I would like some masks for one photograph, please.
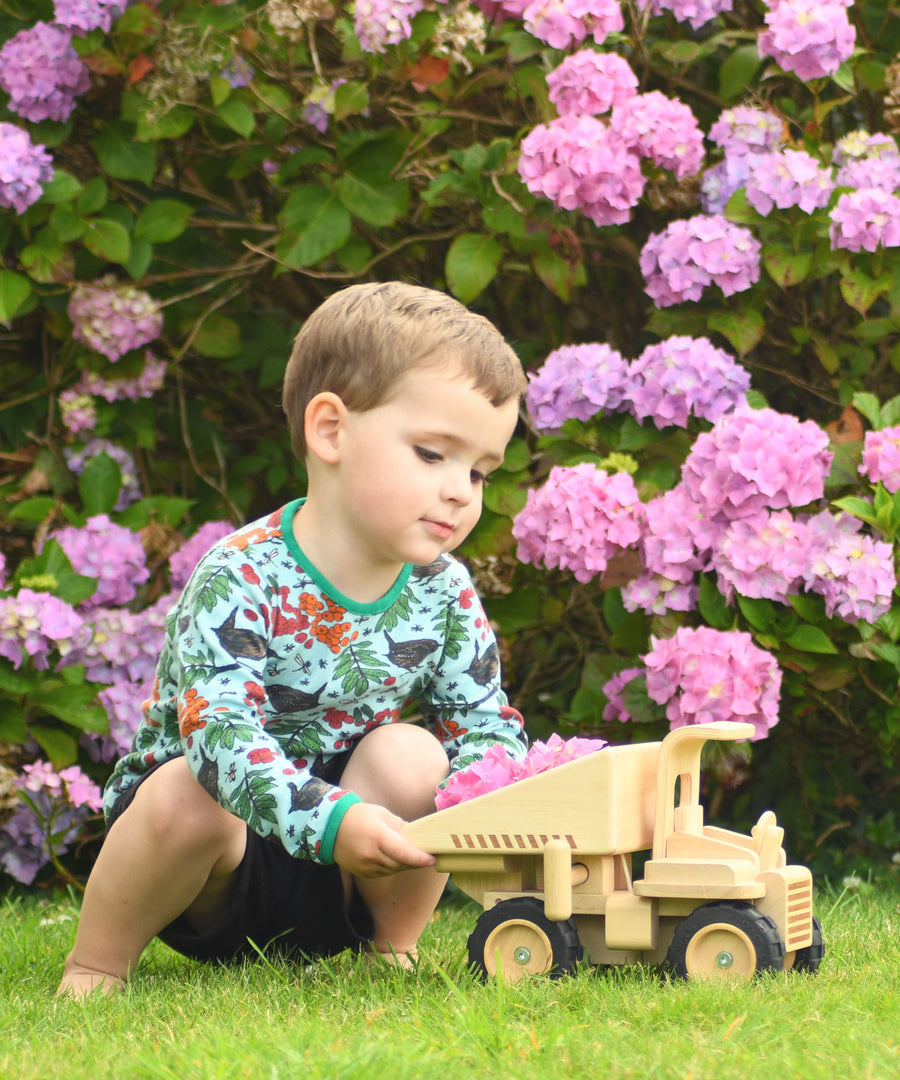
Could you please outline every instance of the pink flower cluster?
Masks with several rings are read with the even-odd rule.
[[[556,49],[567,49],[579,45],[590,35],[596,44],[602,44],[608,35],[624,29],[624,20],[619,0],[534,0],[524,8],[523,15],[526,30],[540,40]]]
[[[720,720],[737,720],[754,724],[756,731],[754,741],[765,737],[778,720],[781,673],[775,660],[770,654],[754,645],[750,634],[742,632],[724,632],[705,627],[694,629],[682,627],[669,639],[651,638],[652,650],[642,658],[647,668],[647,692],[651,699],[665,706],[671,728]]]
[[[97,579],[97,587],[87,604],[91,607],[128,604],[137,594],[137,587],[149,579],[145,553],[139,538],[129,530],[112,522],[105,513],[88,518],[84,527],[68,526],[52,534],[62,547],[76,572]]]
[[[84,664],[88,680],[99,683],[122,684],[146,684],[152,680],[164,639],[166,614],[173,605],[177,594],[170,593],[139,613],[130,612],[127,608],[95,607],[86,611],[84,616],[90,625],[92,636],[73,658],[75,662]]]
[[[887,191],[869,187],[842,194],[831,212],[830,240],[832,249],[844,249],[855,252],[863,250],[874,252],[880,247],[886,248],[900,246],[900,198]]]
[[[123,447],[108,440],[96,438],[91,440],[81,449],[66,447],[63,452],[68,466],[73,473],[80,475],[88,464],[101,453],[105,453],[117,463],[120,469],[122,480],[122,488],[115,509],[119,512],[142,496],[136,462],[130,453]]]
[[[557,432],[568,419],[587,420],[598,413],[616,411],[621,407],[627,384],[628,364],[619,352],[602,342],[570,346],[563,346],[551,352],[540,369],[529,374],[529,385],[525,400],[528,413],[535,430],[543,432]]]
[[[786,604],[789,595],[798,593],[808,561],[810,544],[808,530],[804,523],[795,519],[788,509],[775,512],[764,512],[730,522],[713,553],[711,564],[717,574],[720,592],[730,601],[735,591],[750,598],[766,598]]]
[[[12,124],[0,121],[0,207],[14,210],[18,215],[22,213],[42,196],[42,185],[53,178],[52,157],[45,150],[43,145],[33,143],[26,132]]]
[[[74,108],[76,98],[90,87],[89,69],[79,58],[71,44],[72,34],[63,28],[38,21],[32,28],[21,30],[0,48],[0,86],[10,97],[9,108],[26,120],[37,122],[46,120],[65,121]]]
[[[83,806],[95,812],[102,810],[102,800],[100,788],[76,765],[65,768],[58,772],[46,761],[39,759],[33,763],[23,765],[17,784],[22,790],[31,792],[46,791],[53,799],[61,799],[76,809]]]
[[[759,280],[761,245],[747,228],[728,222],[723,215],[696,215],[690,219],[673,221],[663,232],[651,234],[641,253],[640,264],[647,292],[659,308],[690,300],[698,300],[706,287],[716,284],[726,296],[746,289]]]
[[[603,719],[607,721],[618,720],[622,722],[627,722],[633,719],[628,712],[623,699],[623,691],[635,678],[643,674],[644,668],[627,668],[618,673],[605,683],[602,689],[608,701],[603,711]]]
[[[672,424],[686,428],[689,414],[714,422],[738,406],[745,404],[750,382],[748,371],[725,351],[717,348],[706,337],[673,336],[657,344],[648,346],[630,366],[628,388],[626,394],[630,409],[639,421],[651,416],[658,429]]]
[[[891,544],[861,533],[861,522],[845,514],[833,515],[827,510],[807,520],[810,540],[810,553],[804,573],[804,582],[807,589],[823,596],[828,617],[836,614],[849,623],[860,619],[873,623],[891,607],[892,595],[897,583]]]
[[[760,57],[772,57],[783,70],[795,73],[802,81],[834,74],[842,63],[850,58],[855,44],[856,32],[847,15],[847,8],[853,0],[775,0],[765,16],[766,30],[757,38]]]
[[[613,130],[594,117],[568,114],[536,127],[522,140],[518,171],[530,192],[547,198],[563,209],[580,210],[598,226],[627,223],[644,189],[645,183],[637,153]]]
[[[409,38],[412,32],[411,20],[424,8],[424,0],[355,0],[354,28],[362,49],[367,52],[382,53],[388,45],[396,44]]]
[[[127,399],[133,401],[152,396],[162,387],[167,368],[165,360],[157,358],[147,350],[145,363],[139,375],[133,378],[123,377],[105,378],[97,373],[85,371],[75,388],[76,392],[103,398],[108,402]]]
[[[169,557],[169,574],[170,586],[174,589],[180,589],[184,587],[196,565],[211,547],[234,530],[234,526],[225,520],[205,522],[191,538]]]
[[[723,111],[709,131],[709,138],[724,151],[724,159],[705,171],[701,184],[701,203],[705,213],[722,213],[731,195],[746,184],[762,155],[775,151],[783,141],[784,124],[776,115],[764,109],[747,106],[739,106]]]
[[[804,151],[788,149],[765,154],[757,158],[746,182],[747,200],[759,214],[767,216],[775,206],[783,210],[797,205],[807,214],[827,205],[834,186],[830,171],[822,167],[816,159]]]
[[[35,668],[46,671],[50,666],[49,655],[54,652],[65,661],[72,651],[85,645],[90,638],[90,631],[82,618],[72,606],[49,593],[36,591],[23,586],[16,595],[0,598],[0,655],[11,661],[16,670],[20,667],[25,655],[32,658]]]
[[[545,743],[536,740],[524,759],[518,760],[510,757],[505,748],[496,743],[488,749],[482,759],[456,772],[436,791],[435,806],[439,810],[454,806],[487,793],[539,774],[604,748],[608,744],[602,739],[573,738],[563,739],[554,732]]]
[[[512,532],[518,542],[517,557],[523,562],[571,571],[579,582],[586,582],[604,571],[610,558],[624,549],[637,543],[641,534],[639,518],[643,508],[631,477],[624,473],[608,474],[590,463],[585,464],[553,467],[544,487],[529,491],[525,508],[516,516]]]
[[[894,138],[890,135],[857,130],[841,138],[835,145],[831,162],[838,167],[834,185],[858,188],[877,188],[890,193],[900,187],[900,151]]]
[[[596,116],[606,113],[615,106],[622,104],[637,93],[638,79],[628,62],[616,53],[599,53],[591,49],[583,49],[565,58],[560,65],[546,77],[550,101],[555,104],[559,115],[575,114]]]
[[[74,387],[60,393],[58,401],[60,407],[62,420],[67,429],[74,435],[94,430],[97,424],[98,419],[95,401],[90,396],[78,392]]]
[[[728,521],[748,516],[760,510],[803,506],[824,496],[824,484],[832,459],[828,435],[812,421],[801,422],[795,417],[768,409],[741,408],[723,417],[710,432],[699,435],[682,467],[682,480],[691,498],[704,507],[709,515],[719,515]]]
[[[158,303],[146,292],[131,285],[116,285],[112,276],[107,276],[92,284],[76,286],[68,306],[68,313],[73,325],[74,338],[115,362],[126,353],[157,338],[162,331],[163,319]]]
[[[618,135],[642,157],[648,158],[656,165],[671,170],[678,181],[700,171],[704,158],[703,135],[690,108],[678,99],[670,98],[657,90],[644,94],[635,95],[613,109],[611,127]]]
[[[687,21],[695,31],[714,18],[720,13],[731,11],[733,7],[733,0],[649,0],[648,6],[652,15],[658,15],[666,10],[670,10],[678,21]]]
[[[55,22],[72,30],[80,30],[86,33],[98,28],[108,33],[113,22],[125,10],[128,0],[55,0]]]
[[[900,489],[900,426],[894,426],[877,431],[870,431],[865,434],[862,461],[858,471],[873,483],[880,482],[889,493],[894,494]]]

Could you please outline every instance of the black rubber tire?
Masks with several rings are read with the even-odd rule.
[[[506,981],[515,981],[529,974],[540,974],[555,978],[572,973],[583,952],[574,920],[552,921],[545,916],[543,902],[529,897],[520,897],[500,902],[480,915],[468,940],[469,967],[483,978],[498,975]],[[509,958],[520,951],[521,959]]]
[[[803,949],[797,950],[792,968],[796,972],[816,973],[825,955],[826,949],[821,924],[818,918],[814,916],[812,922],[812,940],[811,945]]]
[[[678,977],[686,979],[714,978],[725,979],[746,979],[765,970],[783,970],[785,955],[784,945],[773,920],[748,903],[733,901],[722,901],[704,905],[696,909],[677,925],[667,956],[668,963]]]

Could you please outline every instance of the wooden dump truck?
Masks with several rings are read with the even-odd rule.
[[[438,869],[452,872],[456,885],[484,908],[469,939],[469,963],[481,973],[514,980],[533,973],[560,975],[571,971],[582,956],[594,965],[667,962],[680,977],[744,979],[767,969],[816,971],[825,952],[821,929],[813,913],[813,880],[806,866],[787,865],[780,828],[772,811],[765,811],[748,835],[705,824],[700,799],[700,753],[706,741],[743,739],[754,735],[752,724],[719,722],[678,728],[660,742],[609,747],[408,824],[403,831],[414,844],[436,856]],[[632,855],[647,852],[641,878],[632,876]]]

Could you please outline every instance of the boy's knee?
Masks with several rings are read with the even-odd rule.
[[[434,788],[449,772],[449,759],[439,740],[425,729],[409,723],[398,723],[374,729],[360,741],[342,778],[342,784],[357,792],[367,801],[373,801],[385,806],[400,816],[409,819],[422,816],[434,810]]]
[[[127,813],[140,813],[147,831],[158,836],[161,842],[170,843],[179,839],[189,844],[203,837],[208,841],[220,833],[224,836],[233,829],[244,829],[244,824],[221,806],[205,791],[193,775],[184,759],[178,758],[165,764],[141,784]]]

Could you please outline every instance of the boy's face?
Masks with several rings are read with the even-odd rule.
[[[342,436],[338,483],[342,484],[341,512],[363,554],[373,561],[373,569],[394,568],[405,563],[425,565],[462,543],[480,517],[485,476],[501,464],[518,417],[518,402],[514,397],[496,408],[457,366],[451,363],[409,370],[398,382],[390,399],[369,411],[348,413]]]

